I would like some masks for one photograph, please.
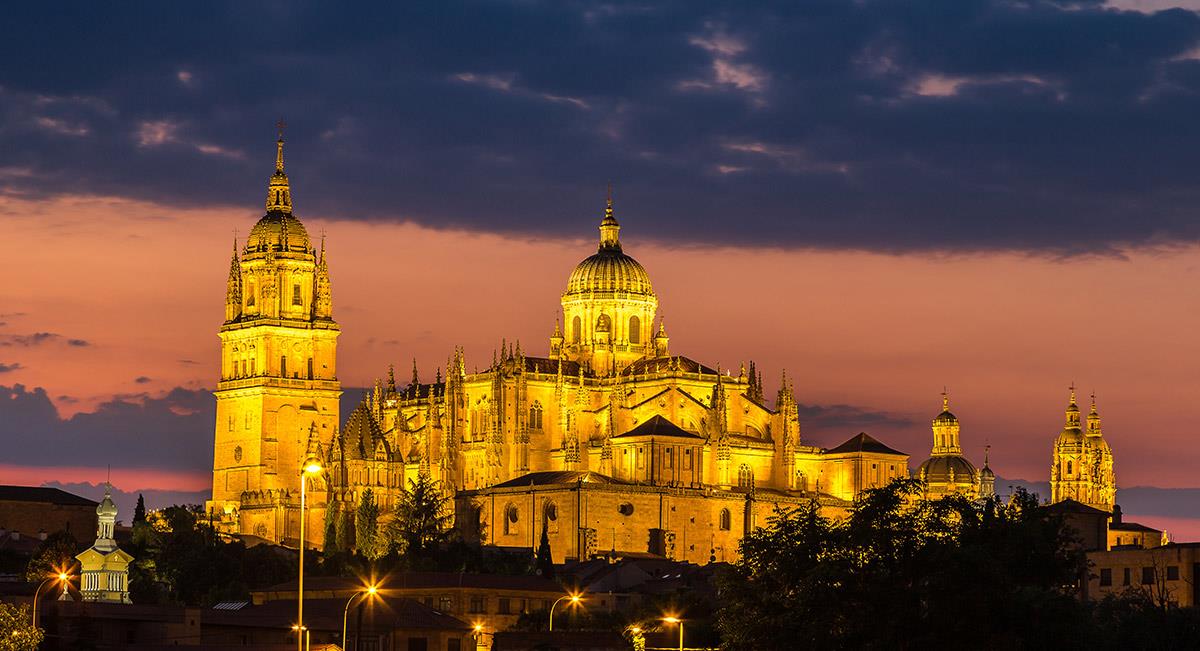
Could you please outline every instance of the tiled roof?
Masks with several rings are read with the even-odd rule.
[[[827,454],[831,454],[857,452],[865,452],[900,455],[905,455],[905,453],[892,449],[864,432],[860,433],[838,446],[827,451]]]
[[[96,507],[98,503],[83,497],[69,493],[60,489],[51,487],[38,487],[7,485],[0,485],[0,501],[16,501],[48,503],[63,506],[87,506]]]
[[[646,436],[672,437],[702,439],[698,434],[682,429],[661,415],[655,415],[631,430],[613,437],[614,438]]]
[[[677,364],[680,371],[690,373],[697,373],[715,375],[716,370],[688,357],[678,356],[662,356],[664,357],[645,358],[635,361],[622,370],[621,374],[628,376],[650,373],[667,372],[671,370],[673,366]]]
[[[540,471],[526,474],[495,485],[492,488],[518,487],[578,483],[578,482],[600,484],[623,484],[627,483],[609,476],[594,472],[574,471]]]

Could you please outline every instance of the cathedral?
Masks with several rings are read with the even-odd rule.
[[[1116,495],[1113,454],[1103,435],[1094,394],[1086,423],[1086,430],[1081,428],[1080,411],[1076,401],[1075,389],[1072,385],[1066,415],[1066,422],[1054,445],[1053,460],[1050,473],[1051,501],[1055,503],[1070,499],[1109,513],[1114,511]]]
[[[326,535],[352,527],[353,511],[368,488],[388,515],[405,489],[421,475],[436,481],[454,503],[456,529],[468,539],[503,547],[532,548],[545,532],[556,562],[608,553],[648,553],[697,563],[734,559],[740,538],[779,508],[816,500],[831,517],[844,512],[860,492],[909,475],[908,457],[863,432],[830,449],[804,443],[793,386],[784,373],[778,392],[768,401],[761,376],[753,363],[733,369],[711,366],[672,349],[649,272],[625,251],[611,196],[600,219],[596,250],[570,270],[560,301],[561,313],[542,356],[504,340],[489,362],[468,364],[465,350],[454,349],[432,382],[422,382],[415,365],[409,383],[398,383],[391,367],[344,420],[339,412],[340,384],[336,369],[337,335],[324,237],[315,244],[294,212],[280,135],[264,213],[241,246],[235,239],[228,277],[224,322],[219,329],[222,362],[216,396],[213,490],[207,509],[222,531],[296,545],[304,516],[305,545],[321,546]],[[979,470],[961,454],[959,424],[943,394],[943,410],[933,421],[933,451],[918,472],[932,498],[953,493],[979,499],[993,494],[994,476],[986,464]],[[1078,457],[1062,473],[1063,483],[1093,471],[1082,459],[1096,446],[1090,429],[1063,452]],[[301,515],[302,466],[322,469],[305,477],[307,507]]]

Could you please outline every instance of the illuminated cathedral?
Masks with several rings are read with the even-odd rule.
[[[504,340],[484,369],[468,371],[466,351],[456,347],[432,382],[421,382],[415,362],[410,382],[398,383],[391,367],[344,420],[339,411],[340,384],[336,369],[339,328],[335,320],[324,237],[315,244],[294,212],[281,135],[263,215],[240,246],[235,239],[228,277],[215,428],[213,494],[207,508],[222,531],[295,545],[300,534],[301,467],[317,465],[323,470],[306,477],[305,544],[321,546],[326,535],[352,527],[353,511],[368,488],[387,515],[410,483],[425,475],[453,497],[456,529],[466,538],[503,547],[534,547],[545,531],[556,562],[600,554],[646,553],[695,562],[733,560],[741,537],[779,508],[816,500],[829,515],[842,514],[860,492],[909,475],[907,456],[863,432],[828,450],[802,441],[796,396],[786,372],[770,401],[754,363],[727,370],[673,351],[648,271],[625,251],[611,196],[600,219],[597,249],[571,271],[560,299],[562,320],[554,324],[544,356]],[[958,492],[973,498],[991,495],[994,476],[986,464],[979,470],[962,456],[958,424],[944,395],[942,412],[933,420],[933,454],[918,470],[932,497]]]

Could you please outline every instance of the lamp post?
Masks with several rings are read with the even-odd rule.
[[[674,616],[667,616],[662,618],[663,623],[676,624],[679,626],[679,645],[678,647],[679,651],[683,651],[684,647],[683,645],[684,633],[684,624],[683,620]]]
[[[553,620],[554,610],[558,603],[564,600],[569,600],[572,605],[577,605],[582,599],[582,595],[578,594],[573,594],[571,595],[566,595],[556,600],[552,605],[549,615],[549,631],[553,632]]]
[[[304,651],[305,647],[303,634],[306,630],[303,623],[304,581],[304,565],[305,547],[304,538],[306,515],[306,479],[309,474],[315,475],[321,472],[322,468],[319,462],[313,458],[309,458],[302,469],[301,476],[301,503],[299,533],[299,564],[298,587],[298,615],[296,629],[298,633],[297,639],[298,651]]]
[[[378,590],[376,585],[371,585],[363,589],[358,591],[353,594],[347,602],[344,610],[343,623],[341,642],[342,648],[346,649],[347,625],[348,611],[354,599],[360,596],[372,597],[377,594]]]
[[[484,636],[492,634],[484,630],[484,624],[479,622],[475,623],[473,628],[474,632],[474,636],[475,648],[478,649],[481,647]]]
[[[32,623],[35,629],[38,621],[37,611],[38,605],[38,597],[42,588],[50,581],[58,581],[64,583],[68,581],[69,577],[66,573],[62,572],[55,575],[45,578],[38,586],[33,597],[32,616]]]

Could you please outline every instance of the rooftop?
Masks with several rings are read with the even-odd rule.
[[[682,429],[661,415],[656,415],[630,430],[612,437],[614,438],[646,436],[672,437],[702,439],[698,434]]]
[[[577,483],[604,484],[627,484],[625,482],[609,476],[594,472],[576,471],[540,471],[526,474],[495,485],[490,488],[520,487]]]
[[[0,485],[0,501],[15,501],[47,503],[62,506],[81,506],[96,507],[98,502],[51,487],[39,487],[8,485]]]
[[[827,454],[849,453],[856,452],[864,452],[899,455],[905,455],[905,453],[892,449],[864,432],[860,433],[834,448],[827,450]]]

